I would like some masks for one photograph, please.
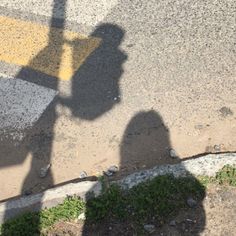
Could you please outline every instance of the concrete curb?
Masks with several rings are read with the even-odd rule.
[[[29,211],[38,211],[45,208],[50,208],[62,203],[67,196],[73,196],[75,195],[80,197],[85,200],[87,199],[88,195],[92,193],[94,196],[98,196],[101,192],[102,188],[101,183],[97,181],[91,182],[93,181],[83,181],[85,182],[73,183],[67,184],[63,186],[53,188],[37,194],[26,196],[21,197],[18,199],[9,200],[2,203],[0,203],[0,224],[1,224],[8,219],[12,218],[24,212]]]
[[[209,176],[213,176],[225,165],[236,165],[236,153],[226,153],[224,154],[210,154],[193,159],[185,160],[180,163],[171,165],[167,165],[155,166],[154,168],[134,173],[117,182],[123,189],[129,189],[141,183],[154,178],[161,175],[173,174],[176,177],[181,177],[189,175],[196,176],[202,175]]]
[[[63,202],[64,199],[68,196],[78,196],[85,200],[86,200],[89,194],[93,193],[94,196],[98,196],[102,190],[102,184],[98,181],[85,181],[83,182],[66,184],[65,186],[56,187],[34,195],[20,197],[19,199],[9,200],[0,204],[0,225],[6,220],[14,217],[26,211],[37,211],[41,209],[53,207]],[[151,169],[137,172],[126,177],[121,180],[113,182],[119,185],[124,189],[129,189],[141,183],[161,175],[172,174],[176,177],[180,177],[188,175],[196,176],[201,175],[214,176],[217,171],[221,169],[225,165],[236,165],[236,153],[229,153],[225,154],[211,154],[196,158],[187,160],[177,164],[157,166]]]

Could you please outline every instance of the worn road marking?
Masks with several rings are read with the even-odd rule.
[[[69,80],[89,55],[92,52],[99,46],[101,39],[94,37],[87,37],[77,33],[56,28],[51,28],[39,24],[11,18],[3,16],[0,16],[0,60],[5,62],[28,67],[63,80]]]

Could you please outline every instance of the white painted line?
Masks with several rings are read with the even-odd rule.
[[[66,20],[73,21],[82,24],[90,26],[95,26],[105,18],[118,3],[118,0],[97,0],[93,1],[83,0],[78,1],[74,0],[69,0],[65,1],[65,7],[62,1],[58,1],[58,3],[54,5],[54,0],[17,0],[17,4],[15,0],[0,0],[0,6],[8,9],[9,12],[12,9],[26,13],[32,13],[38,15],[42,15],[51,18],[52,14],[52,10],[54,13],[53,18],[64,18],[66,15]],[[53,6],[55,7],[53,11]]]

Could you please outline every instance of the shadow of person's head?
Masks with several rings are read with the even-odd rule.
[[[124,37],[124,31],[118,26],[113,24],[107,23],[99,26],[92,32],[91,36],[93,37],[97,37],[102,39],[102,44],[111,46],[114,48],[118,47],[121,43]]]
[[[123,63],[127,58],[126,54],[118,48],[124,37],[124,31],[119,26],[111,24],[102,24],[93,31],[90,36],[93,37],[99,38],[101,41],[98,47],[87,57],[85,61],[75,73],[72,78],[71,89],[71,98],[67,100],[66,105],[71,108],[73,116],[88,120],[94,120],[110,110],[117,104],[120,102],[121,93],[120,95],[119,83],[123,70]],[[75,64],[74,68],[76,68],[76,61],[78,50],[73,49],[73,63]]]
[[[152,110],[148,111],[144,111],[140,112],[133,117],[127,126],[127,127],[123,136],[123,140],[121,144],[121,168],[126,169],[125,172],[132,172],[132,170],[142,168],[152,167],[156,165],[165,164],[175,163],[179,161],[178,158],[174,159],[169,156],[169,151],[171,147],[169,136],[169,130],[165,125],[161,116],[156,112]]]

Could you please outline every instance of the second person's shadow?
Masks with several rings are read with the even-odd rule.
[[[153,110],[148,111],[142,111],[135,115],[129,122],[124,133],[120,148],[120,172],[124,173],[116,173],[119,174],[126,175],[144,168],[151,168],[155,166],[180,162],[181,160],[177,157],[174,159],[168,155],[171,145],[171,144],[169,131],[162,118],[158,113]],[[167,221],[164,226],[160,227],[159,223],[154,220],[151,223],[158,226],[157,231],[152,235],[200,235],[204,228],[205,224],[205,213],[203,205],[203,200],[205,196],[205,191],[200,182],[189,173],[186,185],[193,186],[200,191],[198,192],[188,192],[182,193],[179,188],[176,194],[176,201],[178,201],[178,194],[188,195],[182,201],[187,202],[188,197],[196,197],[197,203],[194,208],[185,208],[173,211],[170,215],[176,220],[176,227],[169,226]],[[83,236],[96,235],[136,235],[136,227],[130,224],[129,217],[121,222],[115,220],[109,215],[110,209],[106,209],[108,213],[103,222],[92,227],[91,222],[87,221],[85,222],[83,230]],[[158,212],[154,212],[155,207],[154,205],[148,214],[153,215],[159,214]],[[89,216],[89,211],[94,211],[88,202],[87,207],[87,213]],[[170,201],[175,200],[175,196],[166,196]],[[166,189],[176,188],[170,184]],[[153,195],[158,196],[158,192]],[[97,212],[98,216],[101,212]],[[196,222],[193,224],[188,222]]]
[[[122,139],[120,154],[120,169],[131,174],[135,170],[145,169],[168,164],[173,164],[181,162],[181,159],[176,156],[175,158],[170,156],[170,151],[172,148],[169,129],[165,124],[160,114],[153,110],[145,111],[140,112],[133,117],[128,124]],[[205,188],[191,173],[187,171],[188,178],[185,180],[190,181],[186,184],[192,185],[193,181],[195,184],[195,188],[201,190],[202,192],[197,193],[198,197],[197,202],[197,207],[182,209],[177,212],[173,212],[173,217],[175,217],[176,221],[181,221],[176,225],[175,232],[167,232],[171,235],[192,235],[197,236],[204,230],[205,224],[205,212],[203,204],[203,200],[205,196]],[[189,226],[189,222],[185,219],[190,219],[196,223],[191,225],[190,229],[186,230]],[[187,202],[187,198],[190,197],[192,193],[188,193],[190,196],[183,200]],[[172,228],[167,226],[167,231]],[[165,187],[169,188],[172,186],[167,186]],[[159,235],[158,233],[154,235]]]
[[[122,141],[120,152],[121,160],[121,170],[127,173],[132,173],[136,169],[150,168],[156,165],[167,164],[172,164],[181,161],[177,158],[170,158],[169,153],[171,146],[169,139],[169,131],[161,118],[155,111],[152,110],[147,112],[140,112],[133,117],[126,128]]]

